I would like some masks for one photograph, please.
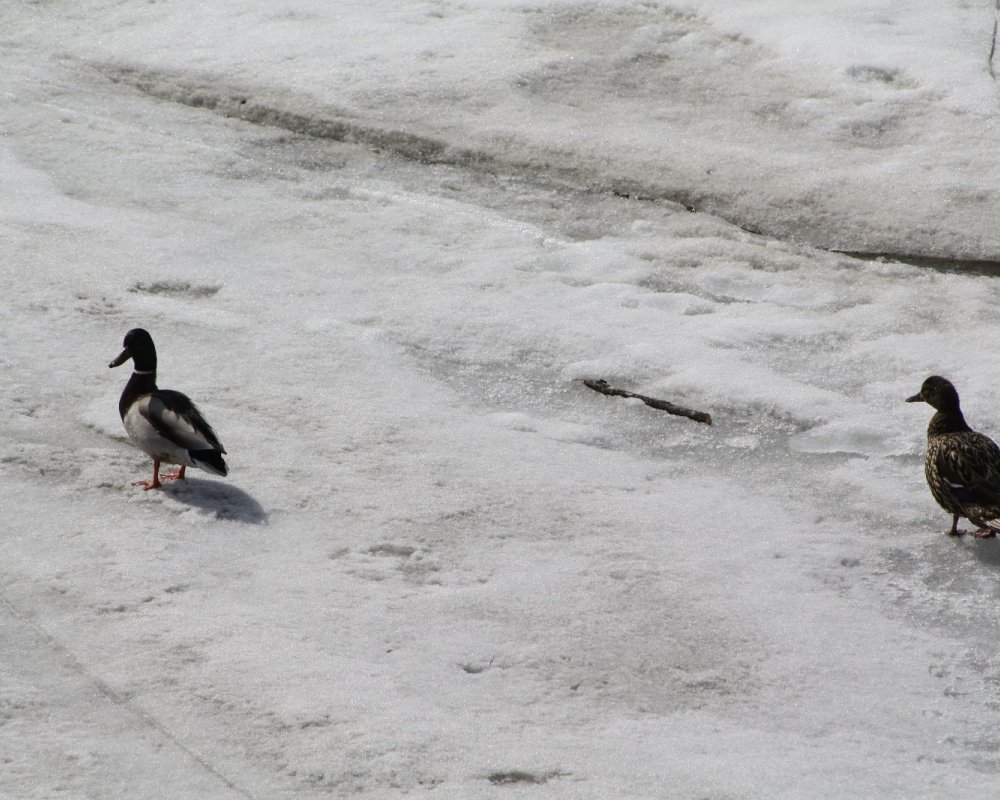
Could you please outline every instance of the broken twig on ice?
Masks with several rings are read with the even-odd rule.
[[[707,413],[686,408],[667,401],[649,397],[611,386],[605,379],[580,379],[583,384],[596,391],[606,395],[638,399],[651,407],[671,414],[685,417],[708,425],[712,424],[711,416]]]

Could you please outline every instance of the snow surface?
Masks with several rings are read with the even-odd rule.
[[[308,798],[333,796],[467,798],[983,798],[1000,780],[999,544],[943,537],[950,522],[924,486],[921,462],[928,407],[902,403],[931,372],[953,378],[974,426],[1000,435],[999,285],[988,264],[1000,249],[993,2],[512,2],[104,2],[8,4],[0,13],[2,348],[0,436],[0,796],[7,798]],[[116,406],[128,369],[107,370],[128,328],[150,329],[160,350],[160,384],[192,395],[229,449],[229,480],[198,474],[153,493],[129,485],[152,467],[125,439]],[[585,389],[586,376],[712,412],[712,428]],[[948,270],[836,251],[951,259]]]

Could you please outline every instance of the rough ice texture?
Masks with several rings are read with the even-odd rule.
[[[997,785],[1000,661],[996,643],[998,544],[953,540],[921,477],[926,407],[903,403],[932,372],[954,380],[974,428],[1000,434],[998,287],[986,264],[963,270],[848,257],[831,249],[996,260],[996,96],[989,59],[995,9],[984,3],[742,3],[286,2],[118,4],[84,1],[7,8],[2,43],[0,422],[0,795],[15,797],[392,797],[703,798],[986,797]],[[105,366],[137,324],[157,340],[161,384],[192,396],[231,451],[229,480],[197,474],[154,493],[128,486],[151,466],[126,440],[115,408],[124,377]],[[583,388],[588,377],[712,413],[712,428]]]

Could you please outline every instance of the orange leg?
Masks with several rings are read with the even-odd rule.
[[[185,474],[186,466],[182,466],[175,472],[167,473],[161,476],[163,480],[181,480],[185,479]]]
[[[145,481],[137,481],[132,483],[133,486],[143,486],[144,490],[160,488],[162,485],[159,474],[160,461],[155,459],[154,460],[153,480]]]
[[[953,524],[950,530],[946,535],[953,536],[959,536],[963,535],[964,531],[958,530],[958,522],[960,518],[959,515],[953,515]]]

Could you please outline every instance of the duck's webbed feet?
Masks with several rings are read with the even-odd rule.
[[[137,481],[132,483],[133,486],[142,486],[144,490],[159,489],[162,485],[159,474],[160,461],[154,460],[153,476],[151,480]],[[168,478],[170,476],[165,475],[164,478]]]

